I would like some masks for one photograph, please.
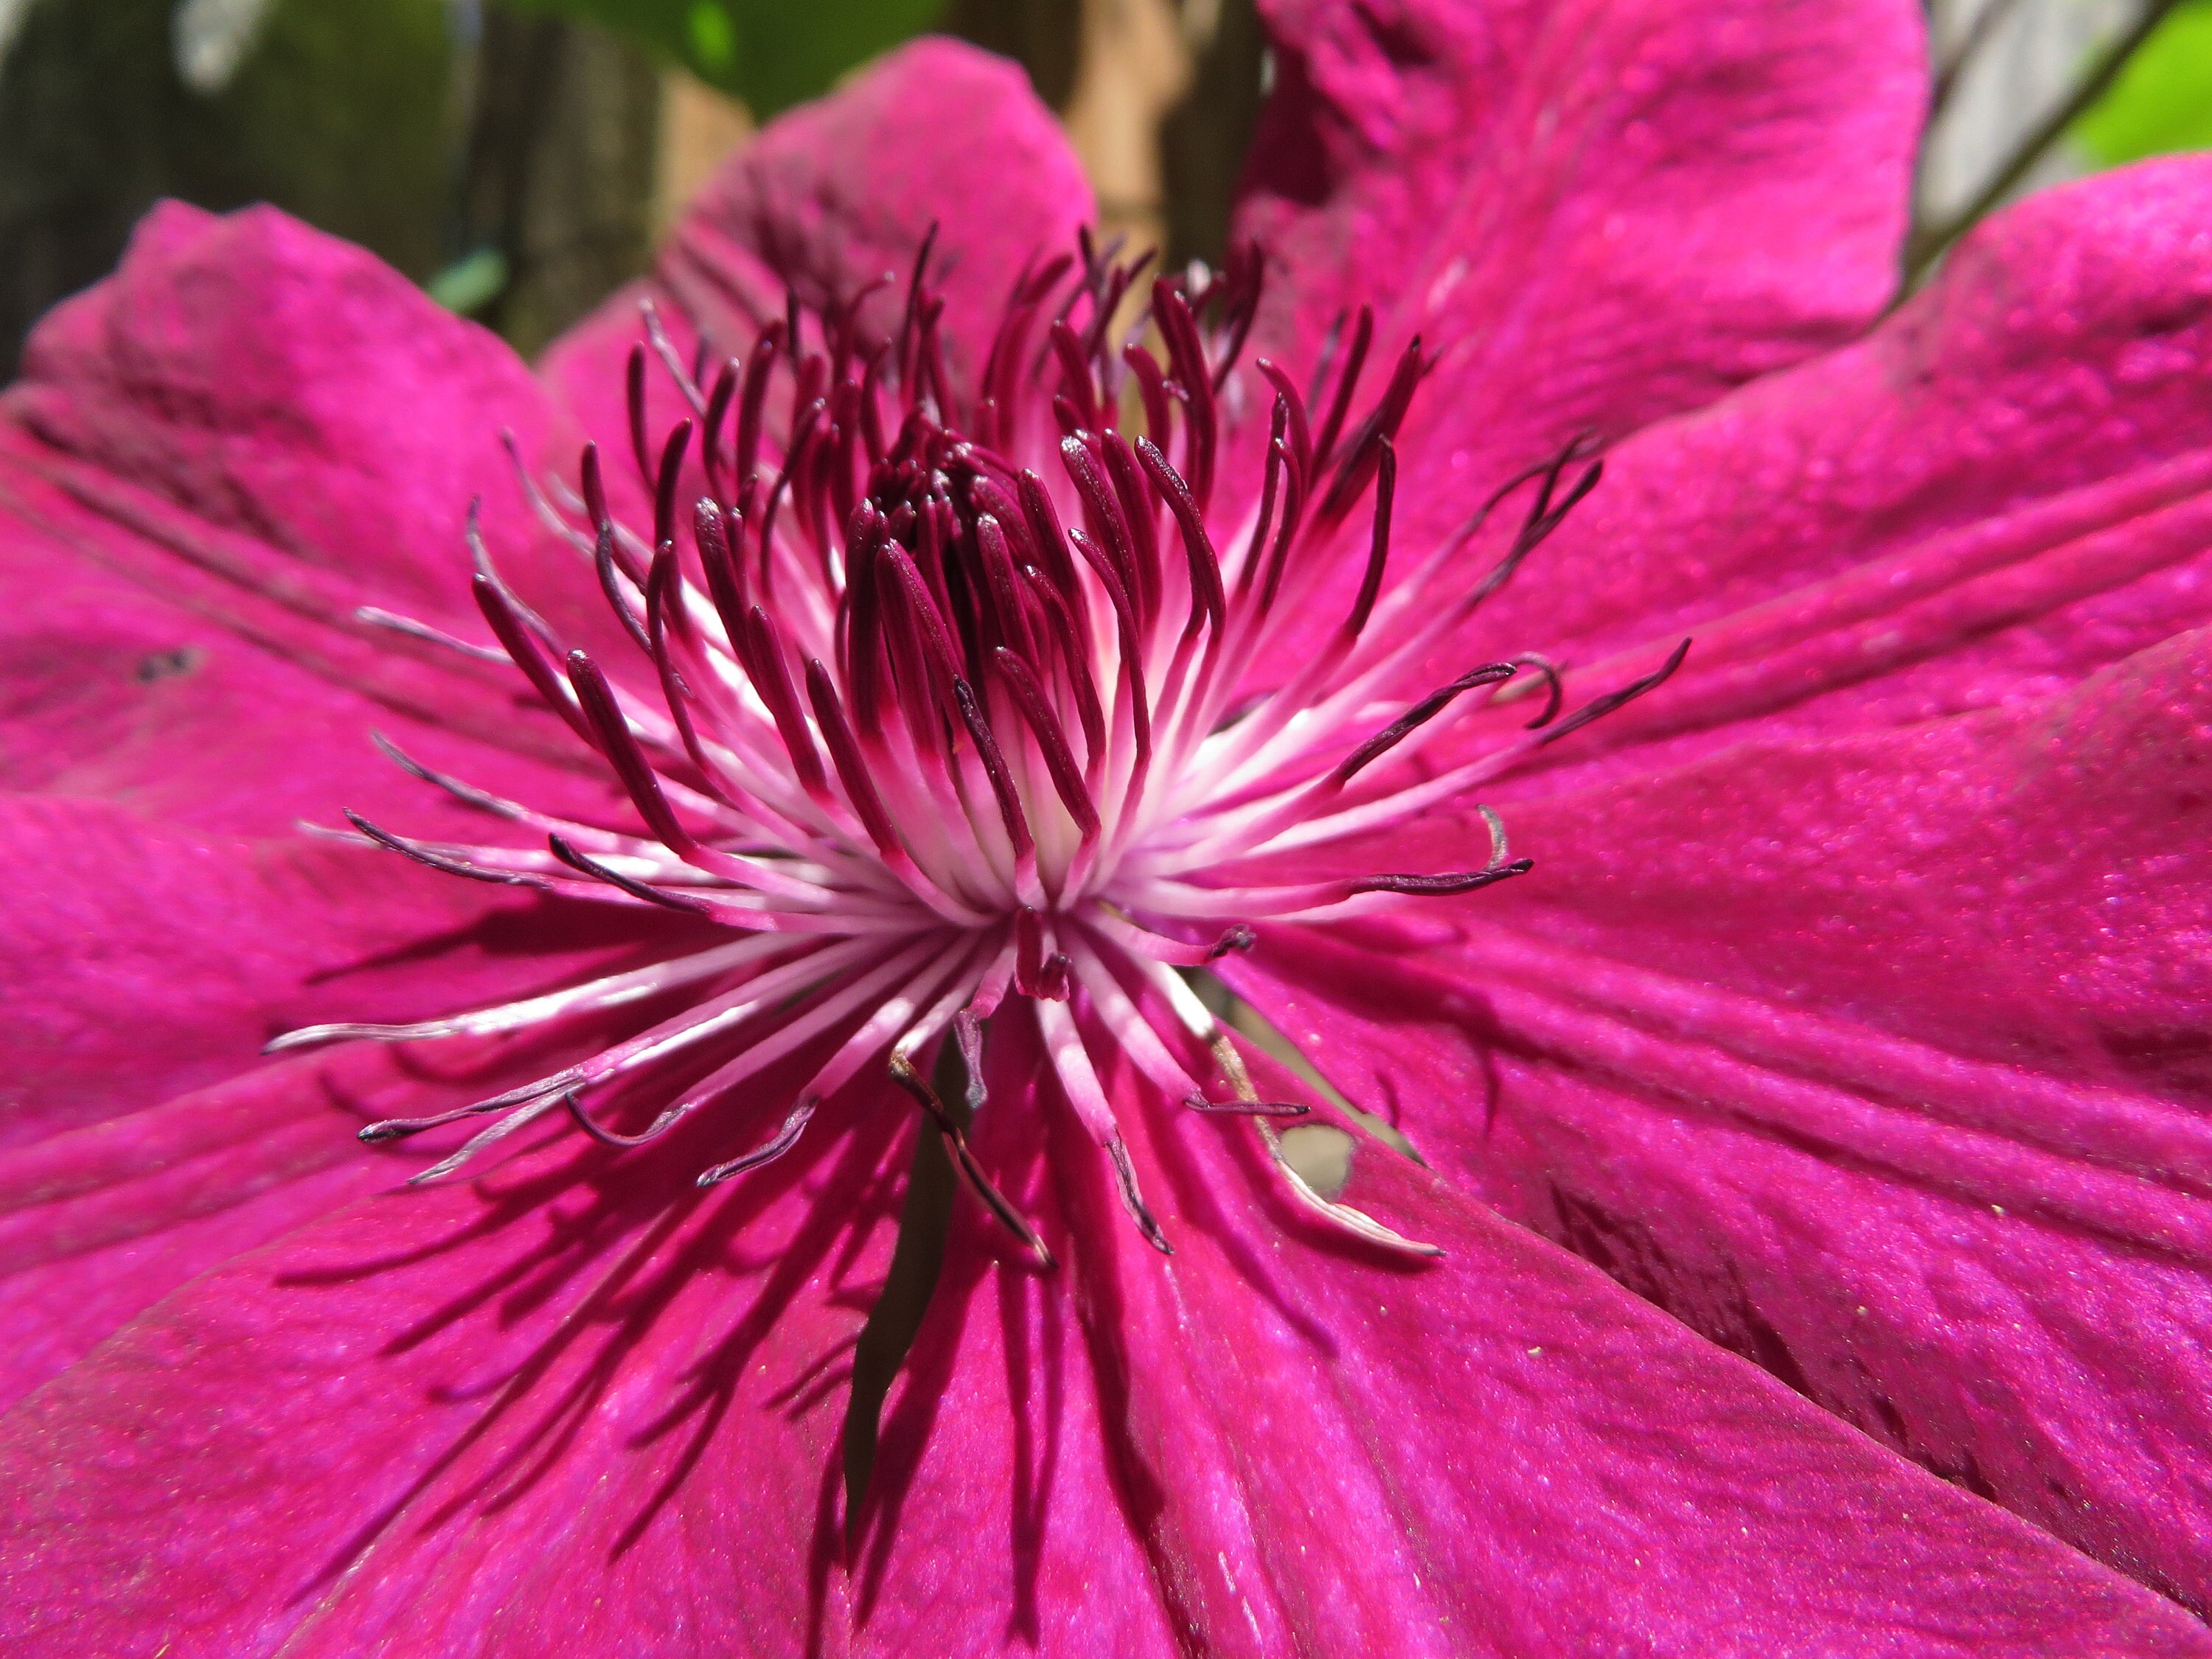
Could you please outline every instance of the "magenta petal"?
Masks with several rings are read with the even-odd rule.
[[[1339,311],[1373,301],[1384,362],[1413,333],[1443,355],[1405,446],[1420,481],[1407,528],[1440,528],[1467,512],[1490,484],[1585,427],[1613,437],[1844,337],[1874,315],[1892,291],[1925,89],[1919,9],[1903,0],[1789,6],[1746,0],[1686,8],[1665,0],[1349,4],[1341,0],[1285,0],[1268,7],[1279,87],[1263,118],[1237,226],[1282,262],[1256,347],[1304,370]]]
[[[1097,1154],[1065,1110],[1054,1115],[1054,1171],[1072,1218],[1072,1267],[1126,1493],[1170,1613],[1211,1653],[1515,1654],[1925,1651],[2001,1653],[2212,1651],[2196,1621],[2032,1528],[1913,1468],[1573,1260],[1370,1141],[1358,1153],[1346,1199],[1443,1248],[1442,1260],[1418,1267],[1333,1245],[1279,1195],[1244,1127],[1184,1114],[1128,1113],[1131,1146],[1176,1255],[1164,1262],[1129,1226]]]
[[[355,1043],[320,1054],[301,1055],[162,1103],[12,1150],[0,1170],[0,1326],[14,1334],[0,1358],[0,1404],[9,1404],[68,1366],[160,1297],[200,1274],[399,1181],[424,1162],[400,1149],[366,1150],[355,1136],[363,1121],[457,1106],[522,1079],[451,1046],[434,1060],[391,1048]]]
[[[261,1044],[290,1026],[336,1020],[422,1018],[521,995],[635,952],[666,932],[666,920],[599,906],[534,902],[514,890],[455,881],[378,851],[299,840],[255,843],[165,833],[111,805],[0,796],[0,850],[16,878],[0,915],[0,1050],[8,1085],[0,1113],[0,1144],[21,1144],[69,1127],[133,1111],[256,1066]]]
[[[1450,661],[1540,646],[1571,663],[1592,691],[1632,678],[1691,636],[1689,660],[1665,693],[1547,754],[1552,765],[1574,765],[1620,745],[1665,739],[1665,749],[1597,758],[1597,775],[1716,750],[1751,736],[1851,732],[2050,694],[2176,631],[2212,620],[2212,410],[2202,392],[2212,355],[2212,250],[2191,229],[2212,211],[2212,164],[2185,157],[2128,169],[2031,198],[1980,228],[1952,255],[1936,282],[1862,343],[1633,437],[1608,457],[1604,482],[1478,618]]]
[[[620,1163],[573,1141],[521,1158],[481,1182],[373,1200],[184,1287],[19,1407],[0,1429],[0,1460],[13,1492],[0,1556],[20,1571],[0,1626],[26,1655],[150,1655],[181,1633],[230,1659],[267,1654],[449,1656],[461,1632],[476,1652],[797,1652],[847,1617],[818,1520],[836,1443],[837,1370],[884,1255],[890,1193],[882,1177],[897,1119],[865,1104],[774,1170],[706,1196],[689,1183],[702,1147],[664,1146]]]
[[[1743,746],[1692,765],[1522,806],[1513,816],[1522,844],[1553,850],[1522,889],[1498,889],[1457,944],[1428,940],[1429,970],[1309,940],[1230,969],[1358,1103],[1398,1115],[1424,1153],[1518,1216],[1576,1246],[1711,1337],[1753,1356],[1847,1419],[2196,1607],[2212,1603],[2202,1540],[2212,1525],[2212,1210],[2204,1008],[2212,996],[2212,639],[2199,633],[2130,660],[2046,706],[1984,712],[1887,736]],[[1401,854],[1415,860],[1452,839],[1443,825]]]
[[[661,252],[653,283],[622,292],[548,352],[544,372],[591,430],[610,441],[623,431],[622,362],[641,337],[638,300],[655,296],[686,355],[703,329],[718,356],[749,354],[759,328],[783,314],[787,283],[811,307],[845,297],[887,272],[895,278],[865,315],[878,331],[894,331],[916,253],[936,226],[931,281],[945,301],[943,330],[951,373],[962,381],[979,370],[1014,282],[1026,261],[1074,251],[1076,232],[1096,214],[1090,187],[1059,126],[1016,66],[950,39],[922,39],[887,55],[836,93],[775,120],[699,195]],[[655,368],[654,432],[678,417],[672,392]]]
[[[606,811],[606,787],[562,768],[527,761],[506,748],[441,729],[441,721],[380,705],[210,617],[161,599],[138,582],[82,556],[82,542],[42,531],[8,513],[0,486],[0,785],[12,791],[109,800],[165,825],[212,834],[289,836],[301,818],[334,824],[345,806],[435,837],[482,839],[490,822],[405,775],[369,740],[374,728],[428,763],[588,816]],[[485,691],[487,707],[511,708],[510,694]]]
[[[0,524],[9,570],[27,583],[57,544],[319,675],[427,724],[472,732],[492,745],[575,764],[575,743],[549,715],[518,708],[511,671],[393,635],[362,618],[364,607],[402,614],[483,645],[489,636],[469,602],[465,526],[471,499],[483,497],[486,535],[510,576],[556,611],[562,591],[591,592],[589,562],[550,541],[529,512],[499,435],[512,428],[524,456],[538,457],[556,421],[526,368],[494,337],[450,315],[368,254],[262,208],[222,218],[168,204],[143,222],[118,272],[48,315],[27,346],[23,379],[0,397]],[[526,789],[544,769],[482,782]]]
[[[220,219],[170,203],[143,221],[117,274],[53,312],[31,337],[21,381],[5,397],[8,418],[70,459],[125,480],[222,529],[243,532],[291,562],[295,580],[315,590],[325,578],[374,580],[386,603],[459,617],[466,611],[463,525],[470,499],[482,494],[495,531],[527,523],[498,438],[503,426],[535,453],[547,423],[542,396],[526,368],[495,337],[444,312],[399,275],[362,251],[263,208]]]
[[[1160,1564],[1131,1526],[1129,1498],[1114,1452],[1119,1398],[1102,1389],[1089,1334],[1072,1300],[1067,1273],[1042,1273],[969,1192],[957,1191],[946,1262],[921,1334],[885,1408],[872,1497],[854,1571],[858,1652],[873,1655],[1102,1652],[1141,1659],[1178,1652],[1176,1632],[1190,1627],[1159,1582]],[[994,1047],[998,1097],[987,1110],[1035,1146],[1035,1099],[1017,1085],[1007,1043]],[[1010,1196],[1057,1239],[1065,1227],[1045,1173],[1029,1158]]]

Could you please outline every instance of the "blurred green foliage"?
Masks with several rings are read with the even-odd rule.
[[[457,112],[451,92],[453,46],[443,0],[279,0],[234,76],[214,95],[198,94],[181,82],[172,53],[173,0],[33,0],[0,70],[0,379],[12,372],[21,332],[53,301],[94,280],[112,266],[134,222],[159,197],[177,197],[219,211],[264,199],[373,249],[411,276],[426,276],[447,259]]]
[[[705,82],[733,94],[762,118],[823,91],[845,70],[937,21],[945,0],[816,0],[806,5],[789,0],[514,0],[520,8],[584,18],[635,40],[665,60],[682,64]]]
[[[2072,134],[2093,158],[2104,166],[2115,166],[2154,155],[2212,147],[2212,0],[2189,0],[2169,15],[2132,57],[2108,91],[2076,123]]]

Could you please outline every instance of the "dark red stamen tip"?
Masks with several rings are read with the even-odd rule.
[[[1428,695],[1413,706],[1403,716],[1357,747],[1334,770],[1334,780],[1340,786],[1391,750],[1419,727],[1432,719],[1463,693],[1478,686],[1499,683],[1511,678],[1516,670],[1514,662],[1486,664]]]
[[[756,472],[769,378],[779,355],[782,324],[773,324],[760,335],[744,374],[733,461],[733,479],[741,491]]]
[[[702,459],[709,494],[719,501],[726,497],[726,492],[720,475],[722,430],[740,383],[741,371],[737,358],[726,359],[718,375],[706,409],[702,433]]]
[[[593,1140],[612,1150],[629,1150],[647,1145],[667,1133],[685,1114],[674,1108],[661,1114],[647,1129],[635,1135],[622,1134],[607,1129],[591,1118],[581,1103],[580,1091],[572,1088],[561,1091],[560,1101],[573,1121]]]
[[[594,565],[602,592],[611,610],[641,650],[651,656],[653,648],[642,621],[636,614],[622,589],[617,573],[617,538],[615,526],[610,521],[601,524],[595,544]]]
[[[1146,417],[1146,434],[1163,447],[1170,441],[1173,424],[1172,404],[1168,392],[1165,373],[1152,353],[1140,344],[1132,343],[1124,349],[1123,360],[1134,374]]]
[[[597,444],[587,441],[582,451],[580,469],[581,492],[589,520],[595,530],[611,523]]]
[[[809,659],[806,672],[809,696],[837,773],[850,803],[879,854],[890,862],[904,865],[908,861],[869,773],[828,669],[819,659]]]
[[[471,590],[481,612],[510,659],[523,673],[542,701],[589,743],[596,744],[571,698],[563,690],[560,676],[538,639],[524,623],[520,603],[489,572],[478,572],[471,580]]]
[[[1310,1115],[1312,1108],[1298,1103],[1235,1100],[1218,1102],[1194,1094],[1182,1103],[1187,1109],[1200,1113],[1225,1115],[1261,1116],[1273,1118],[1297,1118]]]
[[[1209,949],[1207,954],[1207,961],[1218,960],[1232,952],[1240,953],[1250,951],[1257,943],[1257,934],[1250,927],[1242,924],[1236,924],[1228,928]]]
[[[1316,514],[1317,523],[1331,526],[1347,514],[1375,472],[1379,461],[1378,446],[1395,437],[1419,380],[1431,365],[1423,356],[1421,338],[1418,335],[1407,344],[1382,398],[1345,446],[1345,453]]]
[[[1313,453],[1316,467],[1326,467],[1334,457],[1337,440],[1341,431],[1372,340],[1374,322],[1372,307],[1363,304],[1358,312],[1352,342],[1346,356],[1345,367],[1315,443]],[[1334,342],[1333,335],[1324,356],[1332,355]]]
[[[1540,745],[1554,742],[1612,713],[1663,684],[1680,667],[1692,643],[1686,638],[1680,642],[1659,669],[1626,685],[1597,698],[1547,731],[1537,741]]]
[[[576,871],[655,906],[692,914],[708,914],[712,908],[698,897],[667,892],[616,872],[577,850],[558,833],[548,835],[548,845],[556,858]]]
[[[1162,1254],[1172,1256],[1175,1253],[1160,1226],[1146,1206],[1139,1189],[1133,1163],[1125,1144],[1118,1136],[1106,1144],[1115,1168],[1119,1194],[1126,1211],[1136,1223],[1146,1241]]]
[[[1291,449],[1302,470],[1310,475],[1314,457],[1313,444],[1304,400],[1287,374],[1278,365],[1265,358],[1255,359],[1255,367],[1276,391],[1285,417]]]
[[[422,844],[385,830],[351,809],[343,809],[343,815],[356,830],[380,847],[445,873],[491,884],[539,887],[548,885],[542,878],[526,872],[496,870],[441,854]]]
[[[1194,632],[1202,612],[1218,638],[1224,623],[1225,601],[1218,557],[1206,532],[1200,508],[1188,484],[1158,447],[1147,438],[1139,440],[1135,453],[1155,487],[1159,490],[1178,525],[1185,553],[1193,598],[1190,628]]]
[[[994,651],[992,663],[1012,696],[1017,708],[1035,738],[1059,796],[1085,840],[1096,839],[1101,825],[1095,805],[1042,689],[1026,664],[1012,652],[1002,647]]]
[[[651,465],[646,426],[647,347],[641,342],[632,344],[626,368],[626,398],[629,430],[635,463],[641,482],[649,491],[656,483]]]
[[[778,629],[759,605],[750,608],[745,618],[746,653],[756,689],[767,706],[803,790],[818,800],[827,796],[826,775],[799,707]]]
[[[687,418],[678,422],[671,431],[662,447],[655,483],[654,546],[673,540],[676,498],[682,465],[693,428],[693,422]]]
[[[895,1082],[918,1103],[944,1140],[964,1180],[996,1219],[1030,1250],[1044,1269],[1054,1269],[1057,1262],[1033,1225],[1028,1222],[988,1178],[973,1156],[964,1133],[927,1081],[917,1073],[907,1055],[895,1051],[889,1064],[890,1073]],[[971,1063],[971,1079],[980,1074],[980,1033],[975,1033],[975,1057]],[[969,1047],[969,1034],[975,1030],[973,1019],[961,1038],[964,1058]]]
[[[1533,860],[1524,858],[1492,869],[1431,875],[1384,873],[1354,878],[1347,884],[1347,896],[1382,892],[1426,896],[1451,896],[1474,890],[1528,872],[1533,866]]]
[[[813,1097],[802,1097],[770,1140],[751,1152],[702,1171],[696,1179],[696,1185],[708,1188],[764,1165],[783,1156],[797,1143],[819,1103]]]
[[[1528,722],[1524,729],[1537,730],[1547,726],[1559,714],[1563,701],[1564,690],[1559,669],[1548,659],[1536,653],[1525,653],[1513,659],[1515,665],[1532,668],[1543,677],[1546,696],[1545,706],[1536,718]]]
[[[736,656],[751,672],[744,635],[745,599],[744,563],[733,552],[728,526],[722,511],[712,499],[702,498],[694,507],[695,544],[708,581],[708,593]]]
[[[1369,560],[1352,613],[1346,620],[1346,633],[1356,639],[1363,631],[1379,596],[1388,558],[1397,470],[1395,447],[1388,438],[1380,441],[1373,525]]]
[[[954,678],[953,691],[963,721],[974,741],[1018,863],[1034,857],[1034,840],[1011,774],[973,690],[964,678]]]
[[[580,706],[598,739],[597,746],[607,757],[640,814],[656,837],[682,855],[696,848],[694,838],[680,825],[662,792],[658,776],[637,743],[603,672],[584,651],[573,649],[567,657],[569,679]]]

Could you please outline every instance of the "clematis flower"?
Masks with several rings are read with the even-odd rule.
[[[0,410],[9,903],[3,1629],[24,1654],[2075,1652],[2207,1652],[2204,817],[2212,172],[2175,161],[2035,199],[1983,230],[1886,320],[1923,77],[1908,2],[1451,5],[1274,6],[1277,75],[1225,270],[1169,276],[1084,237],[1092,204],[1051,121],[1007,65],[925,41],[768,130],[690,213],[654,270],[529,371],[367,257],[270,213],[156,212],[114,276],[46,321]],[[1334,1139],[1346,1166],[1325,1179],[1289,1138]]]

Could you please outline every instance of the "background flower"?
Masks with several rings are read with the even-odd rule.
[[[909,1114],[865,1093],[808,1155],[714,1201],[676,1205],[692,1166],[537,1147],[472,1186],[369,1200],[403,1168],[343,1134],[349,1121],[464,1100],[543,1054],[341,1050],[243,1065],[259,1038],[306,1019],[441,1013],[665,951],[668,939],[574,905],[526,904],[285,834],[295,815],[441,811],[357,739],[372,720],[437,765],[580,814],[607,810],[606,787],[506,684],[362,627],[365,603],[466,630],[459,517],[477,491],[519,586],[584,638],[592,597],[513,500],[496,430],[537,459],[613,432],[634,295],[552,356],[550,401],[508,356],[361,257],[266,215],[157,216],[117,277],[46,325],[0,439],[18,894],[7,912],[11,1057],[9,1382],[15,1636],[45,1651],[501,1652],[549,1642],[654,1651],[1089,1644],[1121,1650],[2187,1651],[2202,1628],[2121,1575],[2199,1595],[2194,1133],[2196,702],[2195,464],[2209,248],[2191,236],[2203,171],[2175,163],[2044,199],[1981,236],[1935,289],[1858,346],[1775,374],[1859,329],[1887,295],[1918,85],[1909,7],[1284,7],[1280,77],[1247,218],[1293,265],[1260,331],[1301,372],[1338,307],[1383,286],[1379,352],[1419,328],[1448,354],[1407,433],[1406,537],[1443,531],[1497,480],[1588,427],[1620,439],[1610,481],[1481,623],[1597,672],[1693,625],[1702,642],[1672,697],[1639,704],[1521,789],[1512,823],[1546,872],[1483,908],[1230,969],[1356,1102],[1396,1115],[1437,1170],[1363,1151],[1351,1194],[1449,1252],[1419,1273],[1338,1253],[1291,1221],[1216,1127],[1139,1109],[1127,1119],[1182,1253],[1165,1267],[1133,1237],[1016,1043],[1000,1046],[981,1140],[1067,1265],[1057,1280],[1002,1262],[985,1217],[957,1211],[937,1300],[886,1419],[876,1516],[849,1572],[836,1560],[835,1411],[848,1343],[889,1261]],[[671,312],[729,333],[731,283],[824,283],[897,260],[942,219],[951,332],[972,343],[1022,257],[1088,216],[1050,125],[1004,70],[926,45],[764,137],[680,233],[657,278]],[[1471,1189],[1583,1250],[1677,1320],[1468,1200]]]

